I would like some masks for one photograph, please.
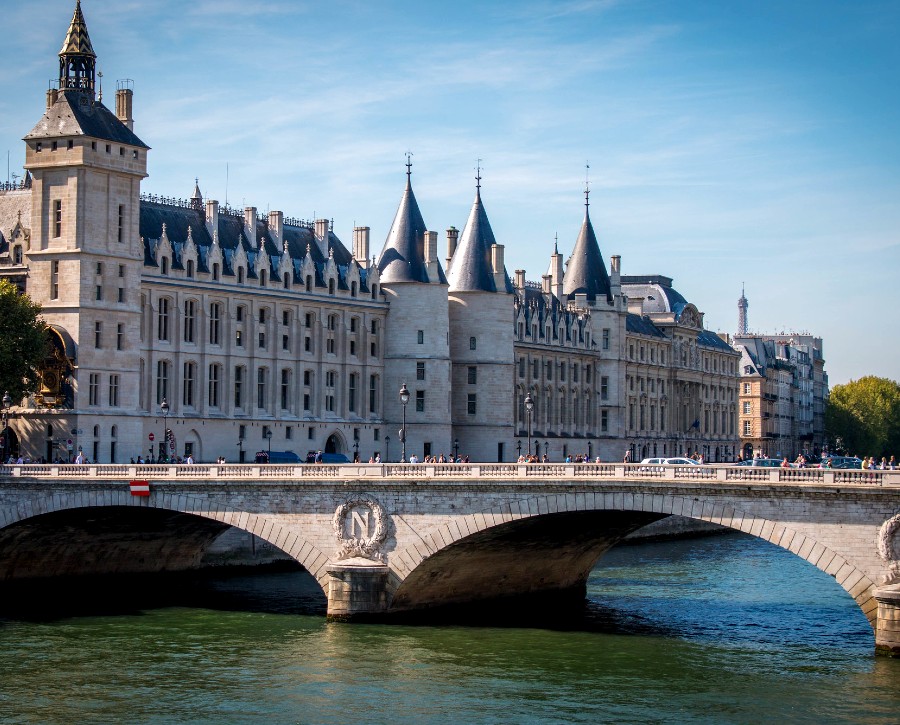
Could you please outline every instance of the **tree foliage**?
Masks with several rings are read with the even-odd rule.
[[[831,439],[845,449],[847,453],[860,456],[869,455],[883,456],[900,454],[900,384],[890,379],[873,376],[867,376],[855,381],[832,388],[826,405],[826,431]]]
[[[0,397],[7,391],[14,405],[29,394],[36,392],[40,381],[38,369],[47,354],[47,327],[40,316],[41,307],[24,294],[19,293],[18,288],[8,280],[0,279]]]

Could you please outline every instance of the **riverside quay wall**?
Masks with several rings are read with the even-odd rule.
[[[329,617],[348,620],[379,618],[448,606],[512,597],[582,593],[591,568],[608,549],[639,528],[672,515],[716,524],[762,538],[799,556],[835,578],[859,606],[875,630],[877,651],[900,656],[900,472],[701,466],[680,467],[609,464],[390,464],[386,465],[3,466],[0,475],[0,581],[63,575],[168,571],[195,567],[219,536],[231,528],[247,531],[286,553],[313,574],[327,596]]]

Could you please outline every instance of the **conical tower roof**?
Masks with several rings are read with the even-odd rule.
[[[480,196],[480,178],[474,202],[448,270],[449,292],[476,291],[496,292],[491,256],[491,248],[496,242]]]
[[[611,298],[611,284],[589,215],[587,198],[588,194],[586,190],[585,217],[572,254],[568,261],[563,281],[563,293],[570,301],[577,294],[586,294],[588,300],[594,301],[599,297]]]
[[[76,5],[72,19],[61,49],[59,53],[60,56],[69,55],[84,55],[96,58],[96,55],[93,50],[80,4],[80,0],[76,0]]]
[[[377,264],[382,284],[402,282],[430,282],[424,257],[424,236],[427,229],[418,206],[411,184],[411,164],[407,163],[407,182],[405,190]],[[440,282],[447,282],[438,262],[438,274]]]

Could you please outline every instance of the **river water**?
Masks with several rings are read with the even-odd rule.
[[[737,534],[681,541],[623,546],[610,552],[592,573],[585,612],[554,617],[548,627],[351,625],[328,624],[321,615],[323,600],[306,574],[291,572],[155,583],[141,592],[122,585],[85,599],[83,589],[46,592],[46,606],[7,607],[0,624],[0,721],[7,723],[449,723],[758,723],[900,723],[900,661],[873,656],[873,631],[849,597],[830,578],[794,556],[759,540]]]

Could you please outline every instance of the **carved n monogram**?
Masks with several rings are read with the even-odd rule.
[[[382,562],[386,559],[381,548],[387,537],[390,524],[389,516],[379,502],[372,497],[361,494],[351,497],[337,508],[332,523],[334,532],[339,544],[337,555],[338,560],[354,557],[360,557]]]

